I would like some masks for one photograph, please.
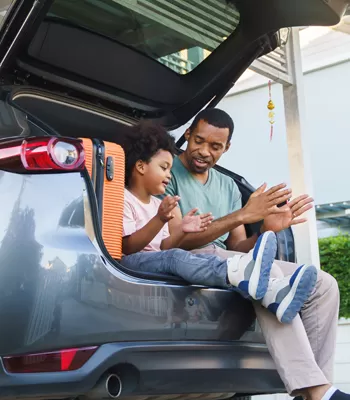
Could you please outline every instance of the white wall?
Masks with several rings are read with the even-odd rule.
[[[316,200],[318,204],[350,200],[350,187],[349,183],[350,173],[350,164],[349,160],[350,148],[350,61],[305,76],[305,94],[307,118],[307,128],[310,134],[310,140],[312,144],[311,161]]]
[[[289,182],[288,158],[285,128],[285,119],[284,115],[282,85],[273,85],[273,100],[276,106],[275,113],[274,136],[270,143],[270,125],[268,119],[267,100],[268,102],[268,87],[260,88],[223,99],[218,106],[230,114],[234,121],[235,125],[235,129],[230,150],[225,154],[220,162],[221,165],[243,176],[256,187],[265,181],[270,185],[286,181]]]
[[[335,386],[349,394],[350,392],[350,321],[341,321],[339,324],[337,336],[337,343],[335,364],[334,375],[334,382]]]
[[[304,78],[304,89],[306,105],[306,133],[309,141],[310,154],[316,204],[350,200],[349,178],[350,174],[350,164],[349,160],[350,146],[350,61],[341,64],[306,74]],[[269,125],[267,113],[268,87],[262,87],[230,96],[224,98],[218,106],[228,112],[234,120],[236,126],[231,149],[223,158],[221,164],[226,167],[246,177],[250,182],[256,186],[266,180],[270,185],[285,181],[289,184],[289,176],[282,89],[281,85],[275,83],[272,87],[272,95],[276,106],[275,131],[272,142],[269,141]]]

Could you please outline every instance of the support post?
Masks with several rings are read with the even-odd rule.
[[[299,36],[299,28],[292,28],[287,45],[287,53],[288,71],[292,79],[292,84],[283,86],[287,137],[289,165],[293,197],[306,193],[313,197],[313,190],[312,177],[310,165],[310,154],[308,150],[306,138],[307,136],[305,116],[305,104],[303,88],[303,77]],[[299,263],[308,263],[319,267],[320,263],[315,209],[311,209],[307,214],[308,222],[294,227],[293,229],[295,237],[296,250]]]

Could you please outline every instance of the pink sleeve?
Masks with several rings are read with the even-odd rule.
[[[123,237],[132,235],[136,230],[136,223],[133,212],[132,207],[128,202],[126,199],[124,202],[123,223]]]

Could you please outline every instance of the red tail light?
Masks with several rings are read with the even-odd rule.
[[[11,141],[4,143],[0,143],[0,168],[4,169],[13,170],[17,172],[24,171],[76,171],[83,170],[85,165],[85,156],[83,147],[81,141],[72,139],[48,137],[32,138]]]
[[[41,373],[48,372],[71,371],[81,368],[91,357],[96,351],[97,347],[88,347],[86,348],[70,349],[53,352],[32,354],[24,355],[3,357],[4,366],[7,372],[12,373]]]

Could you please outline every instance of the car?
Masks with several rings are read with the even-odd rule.
[[[173,0],[14,0],[1,24],[0,57],[1,96],[0,104],[0,398],[67,399],[79,398],[96,399],[140,397],[144,399],[206,398],[217,399],[286,392],[255,319],[252,305],[235,292],[192,285],[174,276],[129,271],[120,264],[124,181],[124,154],[120,144],[129,127],[143,118],[155,120],[171,130],[182,126],[207,105],[217,103],[255,59],[276,49],[280,43],[279,29],[286,27],[313,25],[333,25],[339,21],[349,2],[345,0],[236,0]],[[286,230],[278,235],[278,257],[288,261],[296,261],[292,230]],[[220,167],[215,167],[239,184],[244,205],[254,189],[244,178]],[[259,223],[246,227],[248,234],[258,231]]]

